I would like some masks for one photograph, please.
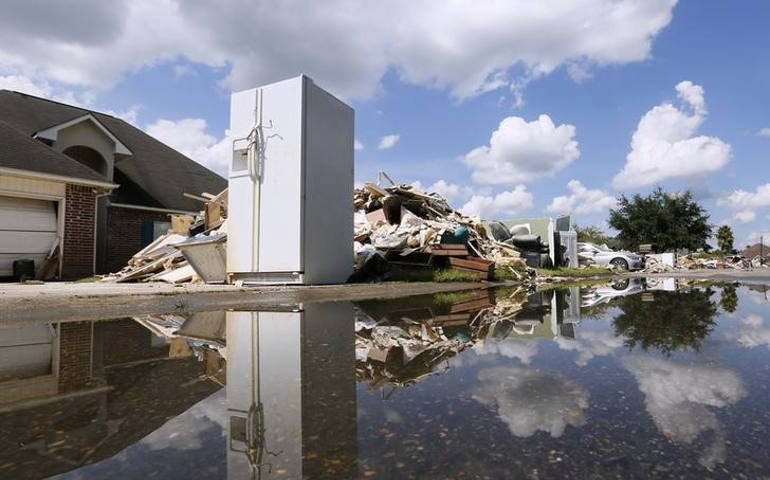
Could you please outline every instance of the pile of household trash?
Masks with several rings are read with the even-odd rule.
[[[131,257],[124,268],[117,272],[102,277],[101,282],[147,282],[160,281],[170,283],[183,283],[204,281],[208,283],[226,283],[226,275],[227,203],[228,199],[227,189],[216,195],[205,193],[200,196],[186,195],[204,203],[204,209],[197,215],[171,215],[171,230],[156,239]]]
[[[446,200],[436,193],[427,194],[410,185],[392,183],[386,187],[367,182],[362,188],[355,189],[353,197],[355,213],[354,220],[355,280],[368,280],[380,278],[386,275],[390,265],[430,268],[452,268],[470,273],[481,279],[491,279],[495,268],[508,269],[516,278],[528,278],[527,266],[517,246],[512,242],[506,242],[511,236],[506,227],[497,221],[494,226],[486,224],[476,217],[467,216],[453,209]]]
[[[724,269],[747,270],[757,268],[768,268],[767,263],[763,264],[759,256],[750,259],[746,258],[741,255],[728,255],[721,257],[705,257],[696,253],[676,255],[674,261],[665,262],[661,260],[661,255],[669,255],[674,256],[673,254],[646,255],[646,266],[643,272],[650,273],[666,273],[687,270],[714,269]]]
[[[595,252],[591,243],[579,242],[577,256],[578,254],[578,268],[584,268],[597,267],[600,265],[594,260]],[[609,250],[609,248],[605,243],[598,248]]]

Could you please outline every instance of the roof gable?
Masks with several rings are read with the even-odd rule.
[[[115,149],[114,153],[126,155],[132,155],[131,150],[127,147],[100,122],[95,118],[93,114],[89,112],[87,114],[36,132],[33,135],[34,138],[41,138],[56,141],[60,131],[74,125],[84,122],[88,122],[112,141],[115,145]]]

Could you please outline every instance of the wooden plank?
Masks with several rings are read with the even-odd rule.
[[[141,267],[128,272],[116,280],[116,282],[123,282],[131,280],[138,280],[138,279],[149,275],[163,268],[165,262],[177,257],[182,257],[182,252],[177,251],[149,263]]]
[[[187,215],[171,215],[171,233],[175,233],[180,234],[187,235],[190,227],[194,221],[194,217]]]
[[[479,258],[471,257],[466,258],[450,257],[449,262],[451,267],[462,268],[484,272],[491,272],[494,268],[494,261]]]
[[[450,314],[438,315],[433,318],[432,323],[443,326],[459,326],[466,325],[470,321],[471,317],[469,313],[454,313]]]
[[[178,267],[172,270],[168,270],[155,275],[150,279],[154,281],[162,281],[170,283],[182,283],[191,280],[196,273],[192,266],[188,264]]]
[[[59,264],[59,238],[57,237],[49,254],[39,267],[35,276],[35,280],[47,280],[53,277],[55,270]]]
[[[456,244],[445,244],[441,245],[434,245],[425,250],[435,256],[468,256],[468,251],[466,245]]]

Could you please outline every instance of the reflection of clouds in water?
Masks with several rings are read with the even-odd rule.
[[[742,346],[746,348],[752,348],[765,345],[770,347],[770,325],[765,325],[763,318],[755,314],[751,314],[741,320],[737,331],[730,332],[725,335],[729,340],[735,341]]]
[[[474,351],[480,355],[501,355],[508,358],[517,358],[524,364],[529,365],[532,359],[538,352],[538,341],[527,339],[507,339],[499,341],[487,341],[481,344],[474,345]]]
[[[625,339],[623,336],[617,336],[613,333],[605,330],[600,331],[583,331],[579,333],[578,338],[572,339],[561,337],[556,337],[555,342],[561,350],[573,350],[578,352],[575,362],[579,366],[584,366],[593,358],[597,356],[603,356],[612,354],[616,348],[622,347]]]
[[[512,434],[518,437],[528,437],[539,431],[549,432],[552,437],[556,438],[562,435],[567,425],[578,427],[586,423],[584,412],[588,405],[588,393],[575,382],[557,374],[529,367],[497,367],[481,370],[478,375],[479,386],[473,393],[473,398],[488,407],[496,408],[498,416],[506,423]]]
[[[676,442],[691,443],[702,433],[712,429],[715,433],[716,439],[700,458],[700,463],[710,469],[725,460],[726,450],[724,435],[715,414],[706,407],[724,407],[735,403],[746,395],[741,379],[735,372],[725,368],[683,364],[673,361],[650,357],[634,355],[623,358],[622,363],[637,380],[639,388],[645,395],[645,406],[659,430],[667,437]]]

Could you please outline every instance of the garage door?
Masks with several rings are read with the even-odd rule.
[[[0,196],[0,277],[13,275],[12,266],[14,260],[21,259],[34,259],[35,267],[38,268],[50,250],[57,236],[57,203],[52,201]]]

